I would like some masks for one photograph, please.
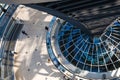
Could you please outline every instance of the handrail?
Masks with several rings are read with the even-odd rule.
[[[5,44],[4,40],[6,36],[5,37],[6,30],[7,32],[8,26],[9,24],[12,19],[12,16],[14,12],[16,9],[17,5],[10,5],[7,10],[7,12],[3,15],[1,20],[0,21],[5,23],[3,23],[2,27],[5,27],[2,34],[0,36],[1,36],[0,39],[0,49],[1,47],[0,51],[1,55],[0,53],[1,60],[2,60],[4,53],[3,55],[4,51],[4,48]],[[4,79],[4,65],[1,63],[3,62],[0,63],[1,69],[1,79]],[[9,12],[9,16],[8,14]],[[14,7],[14,8],[13,9],[13,7]],[[7,19],[6,20],[6,18],[7,18]],[[5,21],[6,22],[4,22],[4,21]]]
[[[51,31],[53,26],[56,19],[56,17],[54,17],[50,23],[49,26],[49,30],[46,35],[46,42],[48,53],[53,63],[60,72],[61,72],[70,78],[72,78],[74,74],[63,66],[57,59],[57,58],[54,53],[52,49],[51,42]]]

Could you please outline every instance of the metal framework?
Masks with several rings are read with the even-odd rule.
[[[117,70],[120,66],[119,58],[119,54],[113,54],[115,53],[119,53],[115,51],[117,50],[110,50],[113,48],[109,47],[112,45],[113,46],[119,51],[120,47],[119,45],[120,45],[119,27],[120,25],[117,24],[117,26],[112,25],[111,29],[107,28],[111,23],[114,20],[120,16],[120,0],[98,0],[100,1],[92,0],[40,0],[42,1],[36,0],[0,0],[0,1],[5,2],[11,4],[9,3],[19,4],[23,4],[27,6],[38,10],[47,12],[48,13],[58,17],[70,23],[74,26],[76,26],[76,29],[68,30],[71,31],[71,34],[68,33],[64,31],[64,35],[61,34],[62,38],[57,41],[61,42],[59,43],[60,49],[62,51],[68,51],[69,53],[69,55],[64,53],[62,53],[67,59],[69,62],[81,69],[93,72],[104,72],[110,73],[109,71]],[[89,48],[87,48],[91,50],[86,51],[86,55],[85,53],[85,49],[87,46],[87,44],[88,42],[83,42],[79,44],[76,41],[77,37],[79,42],[80,40],[81,42],[80,38],[81,35],[84,39],[82,40],[88,41],[86,40],[86,36],[88,37],[92,37],[93,40],[95,40],[91,42],[91,38],[89,42],[91,43]],[[54,58],[53,59],[53,62],[59,70],[65,74],[66,69],[58,62],[56,57],[53,57],[53,55],[49,55]],[[51,54],[52,51],[50,39],[50,35],[48,33],[47,35],[47,45],[49,54]],[[66,47],[64,44],[67,44],[65,43],[69,41],[74,41],[74,45],[67,43],[70,45]],[[82,75],[75,74],[72,72],[70,72],[70,77],[73,76],[73,77],[77,75],[80,76]],[[100,37],[102,46],[101,47],[100,43],[95,43],[99,40],[96,39]],[[6,9],[1,8],[2,12],[0,13],[1,15],[6,12],[5,11]],[[82,62],[83,59],[84,60],[83,63],[85,65],[81,66],[78,62]],[[70,36],[68,38],[64,39],[63,37],[66,37],[66,34],[69,34]],[[72,34],[74,34],[74,31],[77,32],[77,29],[76,31],[77,28],[79,33],[77,33],[75,35],[70,35]],[[111,44],[104,44],[102,41],[105,41],[106,39],[106,42],[107,43],[109,42]],[[106,75],[102,75],[102,73],[101,74],[99,77],[103,76],[104,80],[106,77]],[[73,50],[75,45],[79,50]],[[83,76],[81,77],[89,78],[90,73],[88,76]],[[63,29],[69,28],[70,24],[69,26],[65,26]],[[83,55],[78,58],[75,56],[77,55]],[[96,55],[100,57],[93,56],[97,54],[93,54],[96,53],[101,53]],[[1,70],[4,70],[4,66],[1,66]],[[93,58],[92,59],[92,63],[90,58],[91,54]],[[83,33],[87,34],[85,37],[82,33]],[[96,76],[92,76],[94,80],[96,77]],[[111,76],[107,76],[107,78],[111,78]],[[70,53],[73,51],[74,54]],[[80,49],[84,49],[84,50],[79,51],[81,50]],[[4,76],[0,76],[3,78],[4,78]],[[72,37],[72,39],[68,39]],[[107,53],[105,54],[101,54],[103,53]],[[1,73],[3,72],[5,71],[1,71]],[[63,44],[60,43],[64,42]],[[98,63],[94,63],[97,62],[98,60]],[[105,39],[105,40],[103,40],[101,39]],[[86,57],[83,56],[87,55],[86,56]],[[109,31],[104,31],[107,30]],[[98,58],[101,57],[100,59]]]
[[[92,35],[92,37],[96,36],[100,36],[103,32],[106,27],[114,20],[120,15],[120,10],[119,12],[120,6],[120,0],[102,0],[98,1],[94,0],[63,0],[4,0],[0,0],[2,2],[18,4],[25,4],[27,6],[34,8],[38,10],[41,10],[53,15],[61,18],[71,23],[75,26],[80,27],[82,31],[88,33],[86,34]]]
[[[25,5],[33,8],[34,8],[38,10],[41,10],[53,15],[61,18],[71,23],[76,26],[81,28],[82,31],[88,33],[86,34],[91,34],[93,36],[100,36],[109,24],[118,17],[120,16],[120,10],[119,12],[120,6],[120,1],[118,0],[102,0],[98,1],[92,0],[63,0],[65,1],[61,0],[63,1],[49,2],[43,3],[31,4],[27,4]]]

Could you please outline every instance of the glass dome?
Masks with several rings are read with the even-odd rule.
[[[63,26],[60,27],[58,34],[58,42],[61,52],[66,59],[75,66],[82,70],[86,70],[92,72],[105,72],[112,71],[119,68],[120,66],[120,42],[120,24],[118,19],[111,24],[111,25],[107,27],[103,34],[100,36],[95,36],[92,38],[88,35],[81,31],[79,27],[74,26],[71,24],[67,22],[64,23]]]

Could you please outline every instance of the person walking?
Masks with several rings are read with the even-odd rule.
[[[50,29],[46,26],[45,25],[45,30],[48,31]]]
[[[22,34],[23,34],[27,36],[29,39],[29,36],[23,29]]]

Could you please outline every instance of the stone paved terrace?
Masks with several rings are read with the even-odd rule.
[[[50,15],[43,12],[32,9],[24,6],[20,6],[17,11],[16,18],[22,20],[24,24],[23,28],[22,29],[20,34],[16,43],[15,50],[17,53],[14,57],[15,61],[14,62],[14,70],[16,78],[16,80],[64,80],[63,77],[62,72],[61,74],[53,64],[52,62],[48,62],[49,56],[47,52],[46,43],[46,35],[45,26],[48,26],[53,16]],[[29,37],[23,34],[22,33],[23,29],[29,36]]]

